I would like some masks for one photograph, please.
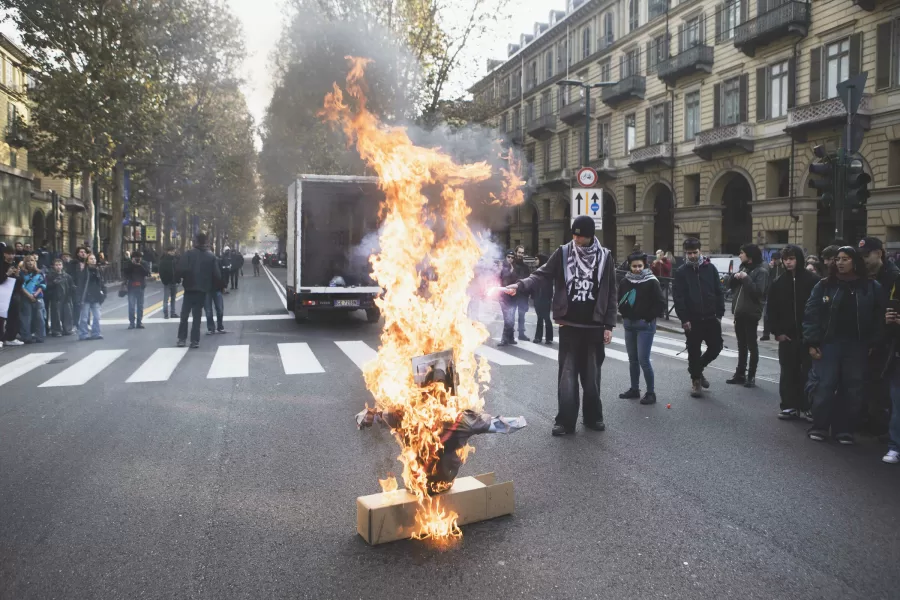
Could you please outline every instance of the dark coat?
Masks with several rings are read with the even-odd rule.
[[[840,304],[848,295],[850,285],[856,286],[857,318],[860,340],[874,346],[883,339],[886,310],[880,284],[872,280],[860,279],[850,283],[827,277],[816,284],[806,304],[803,322],[803,340],[810,347],[817,347],[833,341],[837,316]]]
[[[178,278],[182,279],[185,292],[198,292],[209,293],[214,291],[214,282],[222,277],[216,258],[213,253],[204,247],[195,247],[184,254],[178,262],[176,273]]]
[[[160,260],[159,265],[159,270],[160,280],[164,285],[179,284],[179,279],[177,275],[177,265],[178,257],[173,255],[164,254]]]
[[[70,301],[76,296],[75,283],[73,277],[64,271],[58,274],[55,270],[51,270],[46,277],[48,285],[47,290],[47,298],[53,302]]]
[[[659,280],[654,278],[637,283],[629,280],[627,276],[619,283],[619,311],[624,319],[652,321],[659,317],[666,308],[666,303]],[[633,306],[625,301],[625,297],[633,288],[635,292],[635,298]]]
[[[106,286],[102,274],[98,268],[88,266],[79,273],[76,279],[76,297],[81,304],[100,303],[102,304],[105,300],[107,295]]]
[[[146,263],[142,262],[138,264],[130,261],[123,267],[123,275],[129,288],[136,287],[138,286],[142,288],[146,287],[146,277],[150,276],[150,270]]]
[[[673,280],[673,298],[675,312],[682,323],[723,318],[725,311],[724,296],[717,268],[707,259],[695,268],[688,262],[675,270]]]
[[[747,273],[747,277],[740,279],[732,277],[730,285],[734,293],[732,308],[732,313],[737,317],[749,317],[758,320],[763,316],[763,306],[768,291],[769,275],[769,269],[762,264],[743,264],[739,272]]]
[[[568,257],[569,247],[568,243],[558,248],[544,264],[527,277],[518,282],[518,292],[532,293],[542,283],[550,283],[554,286],[552,304],[552,315],[555,320],[564,319],[568,309],[568,300],[566,274],[566,265]],[[602,249],[606,254],[602,273],[598,273],[599,282],[593,316],[593,321],[609,330],[615,327],[617,314],[616,307],[617,289],[615,265],[608,249]]]
[[[815,286],[819,281],[818,277],[804,268],[802,263],[799,259],[796,270],[794,274],[787,271],[771,284],[768,296],[768,315],[770,332],[773,336],[786,335],[793,341],[800,341],[802,337],[802,326],[806,304]]]

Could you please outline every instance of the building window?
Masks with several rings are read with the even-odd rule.
[[[17,168],[17,152],[14,148],[10,148],[10,166],[13,168]]]
[[[789,197],[790,193],[790,159],[780,159],[782,160],[771,161],[766,164],[766,193],[768,198],[782,198]]]
[[[529,65],[528,70],[528,80],[526,83],[526,88],[530,89],[536,85],[537,81],[537,60],[533,60]]]
[[[849,77],[850,45],[850,40],[849,38],[833,43],[826,46],[826,80],[825,84],[826,94],[826,98],[832,98],[837,97],[837,84],[845,80]]]
[[[628,154],[634,149],[636,138],[636,118],[634,113],[625,116],[625,153]]]
[[[509,131],[508,124],[508,114],[503,114],[500,118],[500,122],[499,124],[501,133],[505,133]]]
[[[542,93],[541,100],[540,113],[542,116],[546,115],[550,115],[552,112],[551,94],[551,90],[547,90]]]
[[[689,175],[685,175],[684,180],[684,186],[685,190],[684,194],[686,205],[700,205],[700,174],[691,174]]]
[[[591,33],[590,26],[586,26],[582,31],[582,59],[586,59],[591,53]]]
[[[773,65],[769,68],[769,80],[768,84],[769,106],[769,118],[777,118],[785,115],[788,107],[788,61],[784,61]],[[759,89],[756,93],[762,93]]]
[[[568,104],[569,94],[569,86],[560,86],[557,90],[557,101],[558,109],[562,109],[564,107]]]
[[[529,124],[533,122],[535,118],[534,106],[534,102],[535,101],[531,100],[526,103],[526,111],[525,116],[526,124]]]
[[[725,3],[719,10],[719,17],[717,21],[717,25],[720,29],[717,33],[717,41],[732,40],[734,35],[734,30],[741,22],[741,0],[733,0],[735,1]]]
[[[560,168],[563,169],[567,168],[568,164],[569,142],[569,138],[568,133],[564,133],[559,136],[560,150]]]
[[[610,125],[609,121],[599,121],[597,124],[597,141],[598,157],[603,158],[608,157],[610,154],[609,150],[610,134]]]
[[[703,43],[705,38],[704,31],[705,20],[700,15],[683,23],[683,29],[681,33],[681,51],[685,51],[693,47]]]
[[[696,91],[685,94],[685,140],[692,140],[700,130],[700,91]]]
[[[667,103],[663,103],[652,107],[650,110],[650,124],[649,122],[650,132],[649,142],[652,146],[667,141],[666,112]]]
[[[638,28],[639,20],[639,4],[637,0],[629,0],[628,8],[628,12],[629,32],[633,32]]]
[[[722,125],[732,125],[740,122],[740,77],[735,77],[724,81],[722,91]]]
[[[519,107],[516,107],[513,112],[513,121],[512,125],[513,129],[513,132],[518,133],[521,129],[521,112]]]
[[[667,44],[666,41],[666,35],[660,35],[648,43],[647,48],[647,73],[651,74],[656,72],[657,65],[661,62],[666,59]]]
[[[607,58],[600,62],[600,75],[601,81],[606,82],[611,81],[611,58]]]
[[[557,72],[563,72],[568,64],[563,64],[564,59],[567,55],[567,40],[563,40],[557,44]]]
[[[550,79],[553,75],[553,53],[550,49],[545,55],[545,79]]]
[[[586,162],[584,155],[584,138],[583,131],[577,130],[574,135],[574,139],[576,146],[576,151],[575,155],[579,158],[576,166],[584,166]]]
[[[541,146],[542,152],[542,173],[545,174],[549,172],[550,170],[551,144],[550,139],[543,141]]]
[[[666,0],[648,0],[648,18],[652,19],[665,13],[667,9],[667,5]]]
[[[604,16],[604,34],[602,47],[607,47],[614,43],[614,16],[612,12],[607,12]]]
[[[624,54],[621,58],[620,71],[621,79],[624,79],[633,75],[638,75],[640,72],[640,53],[638,49],[634,49]]]

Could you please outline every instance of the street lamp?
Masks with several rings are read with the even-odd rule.
[[[583,159],[586,164],[589,160],[590,136],[590,90],[594,88],[600,88],[614,86],[617,82],[606,81],[588,84],[579,80],[567,79],[557,82],[558,86],[580,87],[584,91],[585,107],[585,130],[583,138]]]

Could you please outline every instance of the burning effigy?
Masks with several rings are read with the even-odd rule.
[[[387,425],[399,445],[404,489],[417,503],[415,538],[441,538],[460,535],[457,513],[442,506],[442,499],[474,483],[454,479],[470,450],[469,436],[489,432],[491,427],[512,431],[525,425],[524,418],[504,419],[484,414],[484,396],[490,381],[490,369],[486,359],[477,357],[476,350],[488,337],[486,326],[467,317],[468,293],[481,252],[478,239],[467,221],[471,213],[464,187],[496,177],[489,163],[459,164],[440,149],[415,146],[404,128],[384,125],[366,108],[365,68],[369,60],[349,57],[350,70],[345,81],[346,94],[337,83],[325,99],[321,117],[341,127],[362,158],[376,174],[385,197],[381,210],[380,249],[370,258],[373,279],[386,291],[376,302],[385,321],[376,358],[363,368],[366,384],[374,399],[374,407],[358,414],[358,425],[380,421]],[[523,182],[512,163],[502,170],[502,193],[483,201],[511,205],[523,203]],[[421,358],[450,351],[447,369],[421,367]]]

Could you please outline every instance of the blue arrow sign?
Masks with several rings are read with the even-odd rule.
[[[591,211],[595,213],[600,209],[600,205],[595,202],[590,206]]]

